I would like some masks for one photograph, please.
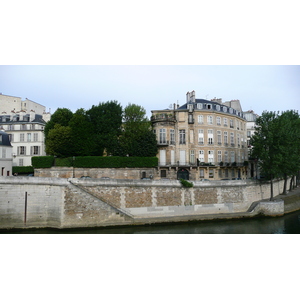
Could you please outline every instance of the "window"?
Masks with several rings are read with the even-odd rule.
[[[207,116],[207,122],[209,125],[213,125],[213,116]]]
[[[225,131],[224,134],[224,144],[227,145],[228,143],[228,132]]]
[[[214,151],[212,150],[208,150],[208,162],[213,164],[214,162]]]
[[[204,162],[204,150],[200,150],[199,153],[199,162]]]
[[[27,142],[31,142],[31,133],[27,133]]]
[[[204,178],[204,169],[200,169],[200,178]]]
[[[24,133],[21,133],[20,136],[20,142],[24,142]]]
[[[240,136],[241,135],[237,134],[237,140],[238,148],[240,145]]]
[[[227,127],[228,125],[227,118],[225,118],[223,119],[224,123],[224,126]]]
[[[32,146],[31,149],[31,155],[39,155],[39,151],[40,147],[38,146]]]
[[[232,119],[230,119],[230,128],[234,128],[234,123]]]
[[[198,132],[198,143],[200,144],[204,144],[204,133],[203,129],[200,129]]]
[[[188,108],[189,112],[192,112],[193,110],[193,104],[188,104]]]
[[[190,114],[188,116],[188,122],[189,124],[193,124],[194,122],[193,116],[194,115]]]
[[[233,111],[233,108],[229,108],[229,111],[232,115]]]
[[[230,133],[230,140],[231,146],[234,146],[234,133]]]
[[[31,124],[31,129],[34,130],[35,128],[35,124]]]
[[[213,131],[214,130],[210,129],[208,131],[208,144],[211,145],[213,144]]]
[[[229,172],[228,174],[228,169],[225,169],[225,178],[228,178]]]
[[[23,163],[24,165],[23,159],[19,159],[19,166],[23,166]]]
[[[224,159],[225,163],[226,163],[230,162],[228,160],[228,151],[225,151],[224,154]],[[227,175],[226,177],[228,177]]]
[[[8,130],[14,130],[14,125],[8,125]]]
[[[247,137],[251,137],[251,131],[247,131]]]
[[[221,145],[222,141],[221,131],[217,131],[217,139],[218,145]]]
[[[219,164],[222,160],[222,151],[220,150],[218,150],[218,162]]]
[[[198,103],[197,105],[197,109],[202,109],[203,108],[203,104],[202,103]]]
[[[209,169],[209,178],[214,178],[214,170],[213,169]]]
[[[198,115],[198,122],[199,124],[203,124],[203,115]]]
[[[195,151],[194,150],[190,150],[190,163],[193,164],[195,163]]]
[[[22,124],[21,126],[21,130],[26,130],[27,128],[26,124]]]
[[[174,129],[170,129],[170,144],[175,144],[175,130]]]
[[[166,170],[161,170],[161,178],[166,178],[167,177],[166,174]]]
[[[181,144],[185,144],[186,143],[185,130],[179,130],[179,143]]]
[[[39,141],[38,140],[38,133],[34,133],[33,136],[34,143],[35,142]]]
[[[166,142],[166,129],[160,129],[159,139],[159,143],[161,144],[165,144]]]
[[[221,117],[217,117],[216,119],[217,125],[221,125]]]
[[[216,110],[219,111],[220,111],[220,105],[216,105]]]
[[[19,146],[18,149],[18,155],[26,155],[26,147],[24,146]]]
[[[227,112],[227,107],[225,106],[223,106],[223,111],[226,112]]]
[[[235,152],[233,151],[231,151],[231,163],[235,162]]]

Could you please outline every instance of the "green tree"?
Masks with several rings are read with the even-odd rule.
[[[279,122],[278,114],[274,112],[265,112],[256,120],[256,132],[252,137],[250,142],[253,147],[252,151],[251,156],[258,159],[258,163],[261,171],[271,182],[271,195],[270,200],[273,200],[273,182],[274,178],[277,178],[280,173],[280,164],[282,163],[283,157],[281,141],[280,137]]]
[[[47,122],[44,130],[45,138],[47,141],[48,134],[51,129],[54,129],[55,125],[58,124],[62,125],[63,126],[68,126],[69,122],[73,116],[73,115],[72,111],[66,108],[58,108],[52,115],[50,121]]]
[[[63,126],[59,124],[55,124],[54,128],[49,130],[47,139],[46,148],[46,153],[49,155],[53,155],[59,157],[68,157],[73,156],[74,152],[74,145],[72,137],[72,129],[68,126]]]
[[[105,149],[108,154],[112,154],[118,146],[118,139],[121,133],[122,119],[122,106],[115,101],[109,101],[104,103],[100,103],[96,106],[93,105],[86,113],[92,125],[93,129],[93,136],[95,144],[96,145],[93,152],[93,155],[98,155],[102,156]]]
[[[71,129],[72,134],[73,148],[74,152],[73,155],[78,156],[89,156],[95,151],[96,147],[94,140],[94,134],[92,124],[89,120],[88,116],[86,115],[85,110],[81,108],[76,111],[69,122],[69,126]]]
[[[155,135],[152,130],[151,123],[146,116],[146,112],[143,107],[135,104],[129,104],[124,110],[124,117],[123,132],[119,140],[120,147],[118,148],[119,152],[118,155],[127,155],[132,156],[149,157],[157,155],[157,144]]]

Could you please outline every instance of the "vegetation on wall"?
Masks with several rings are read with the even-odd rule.
[[[181,178],[180,179],[180,183],[181,183],[183,187],[189,188],[193,187],[193,183],[185,180]]]
[[[12,173],[15,174],[26,174],[33,173],[34,171],[33,167],[31,166],[13,166],[12,169]]]

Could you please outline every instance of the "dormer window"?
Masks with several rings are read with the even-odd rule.
[[[203,104],[201,103],[197,103],[197,109],[203,109]]]
[[[219,111],[220,111],[220,105],[216,105],[216,110]]]
[[[227,112],[227,107],[224,106],[223,109],[224,112]]]
[[[193,110],[193,104],[188,104],[188,108],[189,112],[192,112]]]
[[[208,104],[207,107],[207,109],[211,109],[212,108],[210,104]]]

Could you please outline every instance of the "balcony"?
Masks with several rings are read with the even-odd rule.
[[[151,121],[152,123],[161,122],[171,122],[175,123],[176,121],[175,116],[172,114],[159,114],[151,116]]]

